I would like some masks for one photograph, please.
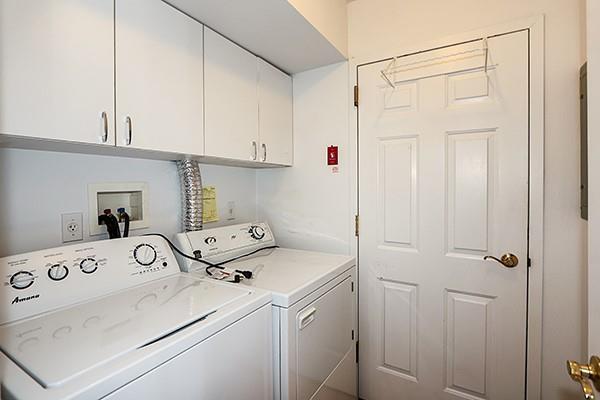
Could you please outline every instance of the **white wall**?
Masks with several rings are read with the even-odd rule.
[[[290,247],[344,253],[350,253],[350,231],[351,221],[349,217],[351,200],[349,184],[350,175],[355,172],[348,169],[349,148],[348,143],[348,63],[341,63],[294,75],[294,167],[285,169],[257,171],[258,217],[269,222],[280,245]],[[330,144],[339,146],[339,173],[333,173],[327,165],[327,148]]]
[[[107,235],[89,237],[87,187],[88,183],[141,181],[149,183],[151,225],[149,229],[131,231],[132,235],[150,232],[161,232],[169,236],[181,230],[181,209],[179,180],[174,162],[26,150],[0,149],[0,209],[2,213],[0,219],[0,257],[13,254],[61,245],[60,213],[69,212],[84,212],[84,240],[98,240]],[[256,174],[254,170],[240,168],[200,165],[204,184],[216,186],[220,215],[224,218],[228,201],[236,201],[236,221],[222,221],[207,226],[256,220]]]
[[[546,400],[577,398],[581,396],[579,386],[570,380],[565,371],[565,359],[581,359],[584,349],[585,235],[586,225],[579,217],[579,203],[578,70],[582,61],[583,0],[506,0],[502,1],[482,0],[356,0],[348,4],[349,26],[349,53],[352,58],[365,59],[372,57],[391,56],[405,45],[423,43],[450,35],[535,15],[546,14],[546,66],[545,221],[545,241],[542,398]]]

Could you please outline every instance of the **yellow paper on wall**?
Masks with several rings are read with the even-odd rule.
[[[216,198],[216,188],[213,186],[203,187],[203,223],[216,222],[219,220]]]

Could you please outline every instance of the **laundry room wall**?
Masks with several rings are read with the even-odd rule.
[[[0,209],[2,213],[0,219],[0,257],[30,251],[61,245],[61,213],[83,212],[84,241],[104,239],[106,235],[90,236],[88,224],[88,184],[106,182],[148,182],[149,188],[150,228],[132,231],[132,235],[153,232],[159,232],[169,236],[181,231],[181,208],[179,180],[175,162],[28,150],[12,149],[0,149]],[[218,223],[206,224],[206,227],[253,221],[256,217],[256,173],[253,169],[206,165],[200,164],[203,182],[207,186],[215,186],[217,190],[217,202],[221,219]],[[235,221],[225,221],[228,201],[235,201]]]
[[[351,248],[351,226],[353,222],[350,217],[352,198],[349,184],[351,176],[354,172],[349,169],[348,106],[348,64],[345,62],[294,75],[293,83],[294,101],[294,167],[277,170],[261,170],[257,172],[258,218],[270,222],[279,245],[288,247],[348,254]],[[327,163],[327,148],[330,144],[339,147],[339,165],[336,174]]]

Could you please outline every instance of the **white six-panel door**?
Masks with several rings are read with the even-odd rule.
[[[361,397],[368,400],[389,399],[425,400],[440,399],[523,399],[525,390],[527,280],[528,174],[528,33],[523,31],[489,38],[486,69],[486,50],[482,40],[399,58],[387,74],[394,87],[381,78],[381,73],[391,62],[385,61],[359,67],[359,207],[361,226],[359,242],[360,268],[360,381]],[[499,256],[513,252],[520,261],[516,267],[508,268],[493,260],[483,261],[485,255]]]

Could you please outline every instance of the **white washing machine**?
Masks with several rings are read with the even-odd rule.
[[[274,349],[274,398],[296,400],[321,399],[355,399],[357,394],[356,331],[356,263],[353,257],[280,248],[261,250],[275,245],[275,240],[269,226],[263,223],[230,226],[176,235],[175,243],[184,253],[202,257],[204,261],[218,263],[253,252],[250,256],[241,258],[225,265],[232,270],[253,271],[252,279],[243,279],[237,287],[251,287],[269,290],[272,294]],[[178,256],[183,270],[206,277],[206,265]],[[218,272],[214,267],[211,272],[216,276]]]
[[[269,292],[243,286],[236,287],[182,273],[168,245],[159,237],[147,236],[79,244],[13,256],[0,259],[0,272],[5,279],[0,288],[0,374],[2,399],[196,399],[268,399],[272,397],[272,316]]]

